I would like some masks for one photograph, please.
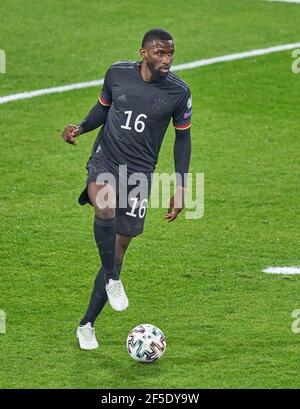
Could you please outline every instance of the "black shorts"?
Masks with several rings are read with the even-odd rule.
[[[87,188],[89,183],[93,182],[97,182],[98,177],[111,184],[104,174],[112,174],[116,182],[115,186],[116,194],[116,229],[117,233],[125,236],[134,237],[143,233],[147,208],[151,187],[151,174],[148,173],[143,176],[147,182],[147,186],[144,182],[144,188],[139,190],[140,182],[134,183],[132,179],[133,175],[124,173],[122,169],[120,173],[119,167],[100,155],[93,155],[89,160],[86,167],[88,174],[86,186],[81,193],[78,199],[79,205],[92,204],[89,198]]]

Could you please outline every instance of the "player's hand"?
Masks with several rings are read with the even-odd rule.
[[[69,125],[65,127],[61,135],[64,141],[70,144],[75,145],[77,144],[77,141],[74,139],[77,137],[82,133],[82,127],[80,126]]]
[[[174,196],[171,197],[167,214],[165,215],[165,219],[167,219],[169,223],[176,219],[180,212],[183,210],[184,206],[184,195],[186,191],[187,190],[183,187],[177,187],[176,191]]]

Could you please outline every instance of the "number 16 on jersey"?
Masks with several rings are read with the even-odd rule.
[[[134,127],[135,131],[141,133],[143,132],[145,128],[145,123],[140,119],[143,118],[147,119],[147,115],[143,114],[139,114],[136,118],[136,119],[134,123]],[[130,125],[130,123],[133,111],[126,111],[124,112],[127,116],[126,124],[125,125],[121,125],[121,128],[128,130],[132,130],[132,128]]]

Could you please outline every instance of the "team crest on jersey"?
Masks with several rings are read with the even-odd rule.
[[[123,95],[118,96],[117,100],[123,102],[127,102],[127,100],[125,94],[121,94]]]
[[[167,109],[167,102],[161,98],[157,99],[155,99],[154,103],[152,106],[152,111],[154,115],[160,115],[166,113]]]

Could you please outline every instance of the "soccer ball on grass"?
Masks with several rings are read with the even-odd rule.
[[[162,331],[157,327],[151,324],[140,324],[131,330],[127,338],[126,344],[129,355],[135,360],[142,363],[149,363],[153,362],[157,360],[164,354],[166,347],[166,340],[164,335]]]

